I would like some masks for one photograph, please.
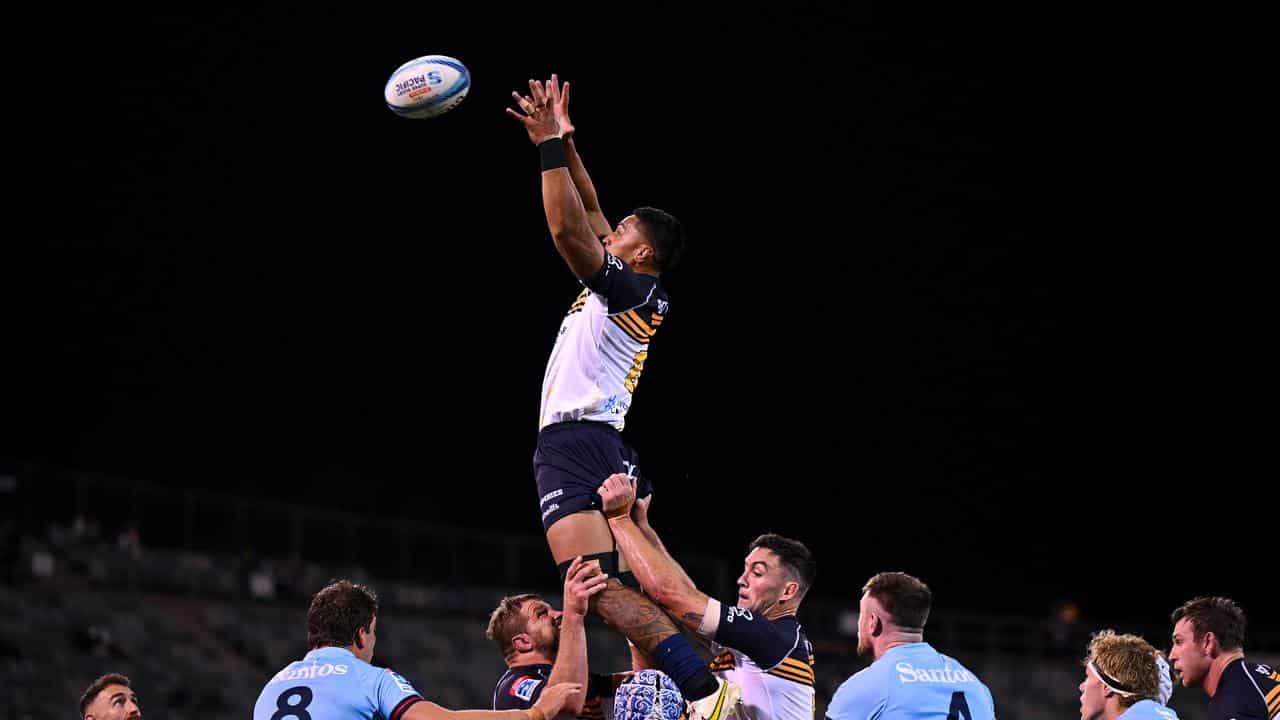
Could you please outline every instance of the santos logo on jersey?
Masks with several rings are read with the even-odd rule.
[[[919,669],[914,668],[910,663],[900,662],[894,666],[899,674],[899,680],[904,683],[921,682],[946,683],[951,684],[958,683],[977,682],[976,678],[965,670],[954,670],[949,668]]]

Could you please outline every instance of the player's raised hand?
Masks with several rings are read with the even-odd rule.
[[[551,719],[558,715],[574,694],[583,694],[583,685],[579,683],[558,683],[544,688],[534,706],[543,712],[546,718]]]
[[[599,560],[593,560],[584,563],[579,555],[567,569],[563,595],[564,599],[563,611],[564,615],[574,615],[583,619],[588,611],[590,597],[604,590],[609,576],[601,570]]]
[[[569,118],[569,103],[570,85],[567,81],[561,85],[556,74],[552,75],[546,87],[552,110],[560,127],[563,139],[569,140],[576,129]]]
[[[537,145],[550,139],[561,137],[562,133],[555,115],[550,106],[550,99],[540,82],[529,80],[531,96],[522,96],[513,91],[512,95],[522,112],[518,112],[506,107],[505,112],[523,125],[533,143]]]
[[[616,473],[607,478],[597,491],[603,502],[603,512],[608,518],[620,517],[628,515],[636,498],[635,478],[623,473]]]

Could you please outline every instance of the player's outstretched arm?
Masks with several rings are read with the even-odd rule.
[[[632,520],[650,542],[669,559],[671,564],[683,574],[685,582],[690,586],[694,586],[692,579],[688,577],[682,566],[677,563],[667,550],[659,535],[649,522],[648,517],[648,511],[653,499],[652,494],[643,498],[636,498],[630,513]]]
[[[604,264],[604,249],[593,231],[584,206],[570,174],[561,137],[562,133],[551,107],[558,99],[558,89],[553,87],[550,95],[538,81],[530,81],[532,96],[528,102],[521,100],[522,115],[508,108],[506,112],[524,126],[532,142],[538,146],[543,161],[542,188],[544,209],[551,234],[558,251],[578,278],[584,280],[596,274]]]
[[[581,199],[593,232],[598,237],[606,235],[611,231],[612,227],[601,209],[597,193],[577,150],[575,137],[576,129],[569,116],[570,83],[566,81],[560,86],[557,74],[552,74],[548,84],[548,92],[557,99],[553,102],[552,109],[561,128],[567,162],[573,182]]]
[[[603,509],[618,547],[646,593],[676,619],[696,632],[702,624],[709,598],[697,588],[671,556],[654,544],[631,518],[631,507],[635,500],[635,479],[620,473],[609,477],[597,491],[603,499]]]
[[[402,715],[403,720],[550,720],[560,713],[572,698],[584,694],[582,685],[575,683],[560,683],[543,688],[537,703],[529,710],[450,710],[429,701],[418,702],[413,705]],[[577,701],[581,705],[580,696]]]
[[[587,688],[588,682],[588,657],[585,633],[585,617],[588,611],[590,598],[605,589],[608,575],[602,572],[598,561],[582,562],[582,557],[577,557],[567,570],[563,593],[564,602],[561,620],[559,646],[554,665],[547,681],[548,686],[564,682],[574,683]],[[575,717],[581,712],[585,699],[585,693],[570,697],[558,716],[564,720]]]

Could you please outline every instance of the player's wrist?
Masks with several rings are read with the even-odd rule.
[[[528,717],[528,720],[546,720],[546,713],[541,708],[535,705],[525,711]]]
[[[568,166],[564,143],[560,136],[550,136],[540,141],[537,145],[539,153],[541,169],[545,171]]]

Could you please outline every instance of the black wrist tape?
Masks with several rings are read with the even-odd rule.
[[[537,147],[540,155],[541,167],[542,171],[557,169],[555,168],[567,167],[567,161],[563,145],[563,141],[559,138],[552,138],[540,143]]]

